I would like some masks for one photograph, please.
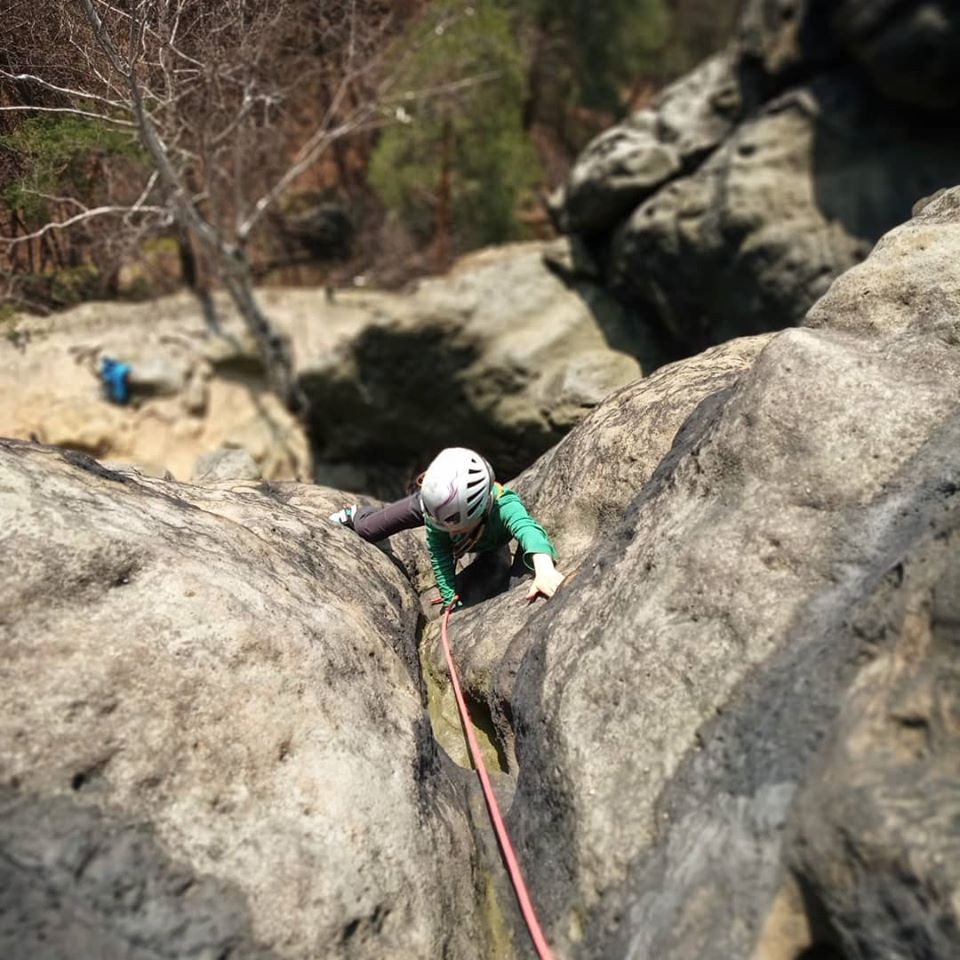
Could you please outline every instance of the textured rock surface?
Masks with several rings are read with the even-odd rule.
[[[112,472],[83,455],[4,440],[0,444],[0,542],[4,559],[0,598],[0,953],[11,960],[78,957],[380,957],[481,956],[487,935],[478,923],[472,886],[486,875],[474,849],[460,789],[445,775],[431,738],[417,673],[415,595],[389,559],[324,518],[341,496],[319,488],[243,483],[196,487]]]
[[[960,408],[957,352],[918,342],[890,365],[890,342],[867,343],[838,334],[785,332],[772,341],[720,410],[704,409],[602,548],[589,555],[562,598],[529,623],[521,641],[529,646],[511,693],[521,774],[513,815],[518,830],[534,844],[530,857],[540,885],[559,895],[553,906],[556,926],[574,938],[579,924],[589,932],[583,956],[727,957],[748,955],[777,881],[782,825],[813,750],[828,727],[858,652],[857,636],[846,629],[849,613],[878,579],[939,522],[946,498],[938,486],[958,469],[954,436],[942,435]],[[556,867],[547,871],[542,836],[568,835],[568,841],[551,845]],[[630,764],[613,764],[610,757],[626,754]]]
[[[916,199],[953,184],[960,165],[960,142],[948,113],[957,96],[958,11],[955,4],[915,0],[825,3],[814,0],[753,0],[744,7],[738,40],[728,49],[670,88],[652,107],[602,135],[577,161],[555,217],[561,226],[588,239],[602,266],[610,289],[672,337],[677,349],[690,353],[732,337],[796,324],[835,278],[859,261],[881,235],[907,218]],[[691,145],[682,162],[662,163],[664,151],[680,156],[684,142]],[[631,171],[647,173],[641,185]]]
[[[741,108],[741,89],[734,72],[734,59],[728,54],[720,54],[662,92],[650,107],[607,131],[592,141],[577,159],[566,185],[556,203],[555,213],[563,229],[577,233],[593,234],[613,228],[642,201],[668,180],[715,148],[731,130]]]
[[[952,513],[919,538],[920,547],[895,565],[853,627],[865,638],[864,665],[851,687],[827,747],[799,797],[790,825],[788,862],[822,927],[813,931],[821,943],[838,945],[846,956],[910,957],[948,957],[956,955],[960,941],[960,835],[955,818],[960,807],[960,706],[957,683],[960,678],[960,527],[955,504]],[[959,478],[956,470],[944,473],[938,493],[947,501],[947,486]],[[958,442],[956,430],[948,440]]]
[[[0,434],[49,443],[188,479],[198,457],[222,447],[245,448],[267,479],[315,479],[330,486],[395,495],[443,445],[468,444],[485,450],[512,473],[531,463],[611,392],[665,362],[657,340],[633,315],[596,284],[595,266],[566,240],[479,252],[460,262],[448,275],[425,281],[409,293],[264,289],[257,295],[277,329],[290,337],[298,376],[314,407],[308,428],[312,452],[299,423],[267,391],[253,351],[229,305],[220,302],[223,335],[208,330],[194,301],[176,296],[147,305],[88,305],[51,320],[24,320],[0,344]],[[102,355],[131,363],[134,404],[121,408],[103,400],[96,371]]]
[[[102,458],[140,464],[149,472],[171,471],[178,479],[188,480],[197,457],[225,445],[246,449],[267,479],[310,478],[311,467],[306,438],[298,423],[269,392],[239,323],[226,316],[223,337],[209,331],[194,300],[182,294],[146,304],[88,304],[52,318],[21,320],[0,341],[0,436],[19,437],[67,447]],[[102,355],[131,363],[132,404],[120,407],[104,400],[96,372]]]
[[[952,181],[960,167],[960,138],[944,138],[939,129],[871,117],[871,98],[858,80],[831,78],[787,93],[745,124],[692,176],[674,182],[640,206],[614,237],[609,265],[611,285],[627,300],[647,304],[659,323],[676,341],[698,347],[734,336],[796,324],[837,275],[862,260],[876,238],[908,217],[915,200]]]
[[[679,428],[702,402],[715,403],[751,364],[770,336],[761,336],[732,342],[664,369],[615,393],[562,441],[512,484],[529,510],[548,530],[559,554],[559,570],[572,573],[611,525],[616,525],[628,505],[669,451]],[[497,728],[494,737],[508,765],[512,765],[512,730],[508,721],[513,675],[526,647],[521,632],[534,609],[527,606],[522,592],[516,591],[493,597],[480,607],[465,610],[456,616],[458,667],[477,704],[486,703]],[[394,538],[396,550],[420,588],[428,591],[433,581],[428,561],[417,541],[408,536]],[[429,669],[438,682],[445,683],[445,668],[436,628],[426,632]],[[453,702],[446,702],[448,718],[441,741],[454,756],[460,757]],[[501,563],[500,574],[505,583],[509,573],[509,554]]]
[[[960,343],[960,189],[951,189],[923,204],[916,216],[881,239],[865,264],[846,273],[833,284],[826,295],[809,311],[804,324],[813,327],[829,327],[865,333],[898,333],[922,331],[954,345]]]
[[[451,638],[505,805],[508,825],[551,943],[564,958],[854,960],[960,956],[960,852],[955,821],[960,797],[960,562],[960,347],[958,343],[956,250],[960,187],[934,198],[825,295],[802,328],[737,340],[668,367],[613,394],[514,484],[555,538],[568,579],[551,601],[527,606],[520,584],[454,615]],[[111,471],[82,455],[6,440],[0,451],[0,905],[0,956],[65,960],[76,952],[127,957],[509,957],[529,954],[475,798],[429,737],[425,700],[451,756],[463,761],[437,656],[435,621],[421,633],[416,590],[426,583],[422,531],[407,532],[383,552],[324,519],[345,495],[321,488],[232,481],[199,487],[149,478],[134,469]],[[314,336],[351,342],[358,316],[342,314]],[[289,324],[310,322],[307,298]]]
[[[199,457],[192,472],[191,478],[192,482],[214,482],[228,480],[259,480],[261,476],[256,463],[246,450],[233,448],[222,448]]]
[[[332,348],[320,322],[316,330],[302,320],[294,333],[301,383],[319,413],[313,425],[313,446],[320,461],[367,461],[392,463],[414,476],[423,466],[425,452],[460,443],[482,449],[508,472],[516,472],[553,444],[610,392],[663,362],[656,345],[632,315],[588,279],[564,283],[544,262],[544,254],[555,252],[552,245],[528,244],[481,252],[465,259],[447,276],[424,282],[411,295],[364,294],[341,298],[325,312],[340,311],[342,334]]]
[[[508,821],[558,952],[577,957],[730,958],[953,956],[960,948],[954,816],[960,784],[957,707],[956,543],[960,528],[960,359],[954,335],[953,273],[935,268],[949,264],[958,220],[955,189],[927,205],[915,221],[890,234],[848,283],[817,306],[818,326],[734,343],[669,367],[609,399],[517,484],[576,569],[552,601],[528,608],[519,587],[454,617],[453,637],[474,700],[486,703],[505,762],[519,777]],[[901,256],[916,243],[929,260],[898,323],[883,319],[895,306]],[[854,294],[877,290],[855,322]]]

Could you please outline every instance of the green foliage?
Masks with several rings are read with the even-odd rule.
[[[37,220],[46,216],[47,202],[36,194],[56,194],[62,192],[65,183],[73,186],[83,197],[94,190],[89,160],[96,155],[136,158],[140,156],[139,146],[131,135],[98,121],[67,114],[45,114],[24,120],[12,133],[0,137],[0,145],[20,155],[23,173],[4,189],[3,198],[10,207],[23,210],[28,220]]]
[[[88,265],[73,266],[38,274],[22,274],[22,288],[24,293],[30,300],[60,308],[71,307],[101,295],[101,275],[95,266]]]
[[[491,1],[466,9],[462,3],[446,2],[433,5],[430,25],[418,24],[401,39],[398,49],[403,52],[399,89],[411,92],[398,111],[400,121],[385,131],[371,159],[369,181],[390,212],[398,216],[416,237],[425,240],[434,235],[445,170],[449,173],[451,226],[456,246],[462,249],[514,239],[521,233],[515,212],[539,178],[536,157],[523,129],[522,108],[525,92],[525,64],[506,9]]]
[[[87,265],[81,265],[76,267],[66,268],[55,272],[52,277],[51,298],[55,302],[65,305],[75,305],[93,296],[99,280],[99,274],[95,267]]]
[[[574,104],[592,109],[617,111],[622,102],[624,93],[639,76],[656,74],[671,32],[671,0],[518,0],[510,0],[521,19],[535,23],[542,32],[561,45],[563,60],[552,64],[552,81],[568,87]]]

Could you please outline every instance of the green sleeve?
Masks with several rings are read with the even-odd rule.
[[[526,566],[532,569],[532,554],[546,554],[556,561],[556,552],[545,531],[528,513],[516,493],[505,488],[496,502],[499,510],[501,520],[510,533],[518,542],[522,550]]]
[[[455,595],[455,575],[456,565],[450,536],[427,525],[426,530],[427,543],[436,583],[440,591],[442,605],[447,606],[452,602]]]

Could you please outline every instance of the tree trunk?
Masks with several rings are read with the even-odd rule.
[[[291,409],[300,416],[306,415],[306,398],[294,379],[288,340],[276,332],[255,300],[249,264],[242,246],[237,242],[229,243],[198,209],[193,194],[174,165],[167,147],[157,130],[152,117],[144,102],[144,92],[139,84],[135,62],[127,63],[104,28],[94,0],[80,0],[86,17],[109,61],[124,79],[130,98],[130,106],[142,145],[152,161],[160,181],[169,192],[172,210],[181,230],[196,239],[207,261],[219,276],[257,345],[270,385]],[[139,11],[131,20],[133,33],[146,27]]]
[[[307,412],[307,398],[294,377],[292,360],[288,338],[277,332],[259,306],[254,295],[249,265],[244,254],[239,251],[231,257],[222,252],[218,258],[221,280],[239,312],[247,328],[254,338],[265,367],[267,378],[272,388],[295,414],[302,416]]]
[[[444,122],[442,130],[440,172],[438,188],[435,224],[435,256],[437,268],[442,271],[449,263],[450,253],[451,209],[452,151],[453,129],[451,121],[447,118]]]
[[[206,325],[216,333],[220,333],[220,325],[212,296],[209,271],[202,262],[195,241],[189,230],[181,228],[178,245],[182,280],[200,302]]]

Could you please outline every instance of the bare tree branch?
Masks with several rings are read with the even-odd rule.
[[[68,114],[87,118],[124,128],[136,128],[135,123],[106,115],[71,107],[52,107],[37,105],[6,105],[0,107],[0,112],[34,112]]]
[[[34,232],[16,237],[0,237],[0,243],[9,247],[44,236],[52,231],[67,229],[77,224],[94,218],[108,215],[127,214],[131,213],[133,208],[129,206],[106,206],[85,210],[64,221],[49,222]],[[168,209],[164,206],[141,206],[138,212],[149,213],[168,214]]]
[[[501,75],[499,71],[490,71],[454,81],[427,87],[417,88],[405,91],[393,97],[382,97],[379,102],[383,107],[403,103],[408,103],[418,100],[435,99],[454,94],[499,79]]]
[[[142,192],[133,205],[128,215],[124,217],[125,222],[129,223],[133,214],[138,212],[143,209],[147,199],[154,188],[159,178],[159,172],[154,170],[151,174]]]
[[[117,108],[124,108],[125,104],[118,100],[112,100],[91,92],[64,87],[51,83],[36,75],[24,73],[15,74],[0,68],[0,75],[14,81],[29,81],[37,84],[48,90],[70,97],[75,97],[85,100],[101,103],[107,106]]]
[[[361,118],[353,118],[333,129],[320,128],[305,142],[294,161],[266,194],[262,195],[254,204],[252,212],[237,228],[237,233],[241,240],[245,239],[270,207],[275,203],[288,187],[294,181],[315,163],[319,156],[336,140],[358,131],[363,125],[373,108],[369,109]]]
[[[98,197],[80,210],[82,198],[56,197],[61,213],[78,212],[35,229],[23,222],[24,236],[0,239],[2,245],[21,244],[91,221],[120,214],[125,238],[144,225],[177,222],[179,240],[227,290],[254,336],[275,387],[288,399],[296,393],[288,349],[258,305],[252,287],[256,258],[266,259],[269,248],[258,247],[253,235],[284,198],[298,188],[324,189],[329,172],[308,173],[337,142],[354,135],[366,136],[398,119],[397,105],[430,96],[454,95],[469,84],[452,81],[431,91],[404,91],[381,81],[385,62],[399,53],[386,41],[398,20],[388,0],[48,0],[44,12],[35,0],[17,15],[29,25],[31,16],[48,39],[46,67],[4,62],[0,76],[35,85],[35,104],[10,108],[70,113],[136,132],[143,152],[134,159],[112,159],[107,150],[96,156]]]

